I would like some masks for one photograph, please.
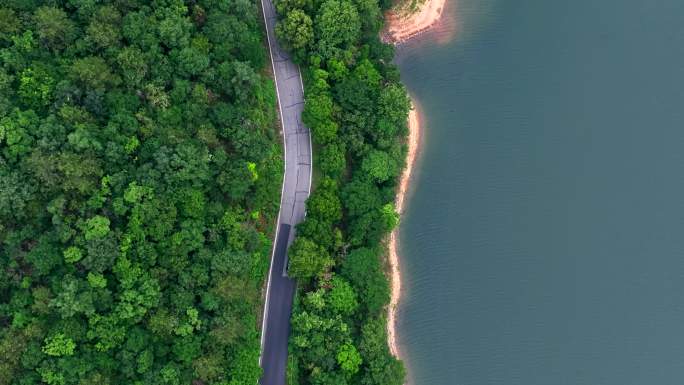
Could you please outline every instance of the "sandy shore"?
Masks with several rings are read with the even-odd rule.
[[[408,150],[405,167],[400,178],[395,204],[396,209],[399,214],[403,214],[405,199],[412,173],[420,146],[421,134],[422,133],[420,115],[420,111],[414,99],[412,102],[412,108],[409,113],[408,121],[409,133],[407,139]],[[396,309],[401,296],[401,277],[397,247],[397,237],[398,229],[396,229],[390,234],[389,243],[389,256],[391,291],[391,295],[390,304],[388,310],[388,320],[387,324],[388,338],[388,344],[391,352],[396,358],[400,356],[396,339]]]
[[[447,0],[425,0],[417,9],[406,9],[407,5],[396,7],[385,15],[386,27],[382,34],[383,41],[396,44],[402,43],[434,27],[441,19]],[[401,297],[401,277],[399,256],[397,251],[398,243],[398,229],[395,229],[389,236],[388,258],[390,274],[391,296],[388,312],[387,330],[388,334],[388,343],[390,351],[396,357],[401,358],[396,337],[396,314],[397,306]],[[419,149],[422,133],[420,108],[416,101],[412,99],[412,108],[409,113],[408,120],[409,133],[407,139],[408,150],[405,167],[400,178],[395,204],[396,209],[399,214],[403,214],[405,199]],[[448,42],[454,33],[447,33],[443,39]]]
[[[398,6],[391,10],[385,15],[386,27],[382,37],[384,41],[396,44],[404,42],[432,28],[441,18],[446,4],[446,0],[425,0],[422,4],[417,5],[418,9],[406,9],[406,6]]]

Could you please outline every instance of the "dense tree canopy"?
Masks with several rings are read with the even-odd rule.
[[[377,35],[382,24],[382,11],[377,0],[276,0],[276,7],[280,15],[279,37],[304,69],[306,98],[302,120],[311,130],[315,146],[314,163],[321,175],[307,204],[307,216],[297,229],[297,238],[290,249],[289,274],[297,279],[300,293],[293,316],[290,348],[289,383],[305,385],[402,385],[405,378],[402,364],[388,352],[384,315],[390,292],[384,269],[384,241],[388,232],[398,224],[398,216],[393,205],[397,178],[404,162],[406,123],[410,102],[391,61],[393,52],[391,47],[380,42]]]
[[[0,2],[0,384],[101,385],[114,384],[256,384],[258,377],[260,292],[267,268],[282,172],[280,145],[275,134],[274,87],[262,69],[266,63],[262,22],[256,3],[248,0],[60,0],[56,1],[10,0]],[[302,40],[293,41],[293,48],[308,47],[314,28],[304,15],[291,17]],[[350,348],[343,358],[347,367],[354,370],[356,357]],[[351,307],[348,293],[336,294],[338,306]],[[340,203],[320,207],[339,216]]]
[[[310,17],[304,12],[298,9],[294,9],[293,11],[288,13],[286,18],[276,25],[276,33],[279,39],[284,45],[288,49],[295,53],[296,56],[301,57],[305,54],[306,50],[313,41],[313,23]]]

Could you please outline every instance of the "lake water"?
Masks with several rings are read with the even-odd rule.
[[[398,61],[405,82],[422,107],[426,128],[424,145],[399,234],[405,292],[398,313],[399,341],[412,385],[676,385],[684,383],[684,0],[461,0],[447,9],[448,24],[455,22],[457,37],[447,42],[451,25],[398,49]]]

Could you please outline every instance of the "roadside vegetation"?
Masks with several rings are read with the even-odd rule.
[[[289,251],[289,273],[298,280],[298,297],[292,314],[288,381],[290,385],[340,385],[351,384],[374,385],[402,385],[404,380],[404,367],[388,350],[386,328],[386,307],[389,301],[390,291],[384,267],[387,234],[398,224],[398,216],[393,205],[398,177],[404,164],[409,98],[400,82],[397,68],[391,63],[394,51],[392,46],[381,43],[378,37],[382,24],[382,11],[390,6],[389,1],[359,0],[280,0],[275,3],[281,19],[276,31],[280,40],[302,67],[305,79],[305,107],[302,120],[311,130],[317,149],[316,160],[322,176],[307,203],[307,217],[298,227],[297,237]]]
[[[258,366],[260,294],[269,262],[272,228],[277,213],[282,174],[281,148],[275,128],[274,87],[264,68],[266,61],[262,22],[257,2],[246,0],[53,0],[0,0],[0,384],[101,385],[188,384],[254,385],[262,372]],[[352,366],[357,355],[351,341],[346,352]],[[340,281],[341,290],[353,289]],[[302,239],[300,249],[311,247]],[[315,250],[329,245],[314,244]]]

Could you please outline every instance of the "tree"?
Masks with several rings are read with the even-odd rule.
[[[331,143],[325,146],[320,150],[318,158],[318,163],[323,173],[330,178],[336,179],[340,177],[346,165],[345,152],[344,144],[335,142],[336,143]]]
[[[172,54],[172,59],[176,62],[179,73],[188,77],[199,75],[209,67],[210,63],[209,57],[206,52],[194,47],[185,47],[178,51],[174,51]]]
[[[358,38],[361,30],[361,24],[358,12],[354,4],[348,0],[327,0],[321,6],[315,20],[318,43],[318,50],[322,57],[326,59],[334,57],[340,49],[345,49]]]
[[[362,293],[359,299],[366,313],[373,315],[378,314],[389,300],[390,294],[389,284],[383,272],[377,251],[373,249],[363,248],[359,248],[351,251],[345,258],[341,265],[340,274],[350,282],[352,286],[358,293]]]
[[[228,91],[226,92],[238,101],[246,101],[251,95],[256,85],[259,81],[259,77],[248,63],[238,61],[230,62],[226,62],[219,65],[218,68],[217,79],[221,87]]]
[[[332,252],[338,249],[342,246],[342,234],[338,227],[333,226],[333,224],[323,219],[308,215],[304,220],[304,221],[297,225],[297,231],[299,235],[309,239],[315,239],[317,244],[326,249]]]
[[[0,162],[0,221],[10,225],[16,219],[22,219],[30,215],[30,211],[28,208],[35,199],[36,189],[32,179],[15,171],[11,171]]]
[[[341,220],[342,216],[342,209],[340,200],[338,194],[338,189],[337,182],[329,178],[324,178],[320,183],[315,192],[312,193],[306,203],[308,215],[332,225]]]
[[[89,272],[87,276],[87,279],[90,286],[94,288],[105,288],[107,285],[107,281],[105,277],[101,273],[97,273]]]
[[[363,177],[357,174],[352,180],[343,187],[342,192],[343,204],[350,217],[357,217],[374,210],[381,206],[382,202],[382,198],[380,190],[375,184],[370,182]]]
[[[383,220],[385,228],[390,231],[396,227],[399,223],[400,217],[399,213],[396,212],[395,207],[393,203],[386,203],[381,209],[381,213]]]
[[[72,40],[75,34],[75,26],[66,13],[62,9],[49,6],[44,6],[37,9],[34,15],[34,19],[37,33],[40,39],[42,44],[54,50],[60,50],[66,47]]]
[[[182,381],[180,377],[181,375],[180,371],[176,365],[172,363],[169,363],[162,368],[159,372],[160,379],[163,384],[174,385],[180,385]]]
[[[314,36],[313,27],[313,21],[303,10],[295,9],[286,14],[288,15],[281,22],[276,25],[276,35],[283,44],[285,48],[294,52],[298,61],[302,60],[306,52],[313,41]]]
[[[253,379],[261,377],[262,371],[259,365],[259,348],[256,344],[251,347],[239,351],[230,371],[231,382],[228,384],[233,385],[252,385]]]
[[[371,62],[367,59],[361,61],[348,76],[346,76],[339,82],[335,85],[334,90],[335,99],[348,115],[354,116],[354,114],[363,113],[365,114],[362,128],[366,130],[374,129],[374,125],[366,123],[373,122],[376,118],[377,110],[376,105],[381,92],[381,87],[382,76]]]
[[[361,18],[362,25],[365,33],[376,34],[380,31],[383,23],[383,19],[380,7],[377,0],[355,0],[354,2],[358,9],[360,15],[364,15]],[[387,1],[383,0],[383,3]]]
[[[328,268],[332,266],[333,262],[326,250],[311,240],[298,236],[290,247],[288,252],[289,260],[288,274],[294,278],[305,280],[312,278],[321,273]]]
[[[14,10],[7,8],[0,8],[0,41],[4,41],[7,42],[11,41],[11,37],[19,31],[20,27],[20,23]]]
[[[42,350],[46,354],[52,356],[69,356],[73,355],[76,345],[72,339],[67,337],[62,333],[58,333],[45,339],[45,343]]]
[[[15,161],[19,157],[28,153],[34,142],[34,138],[29,134],[34,131],[39,119],[35,112],[31,110],[23,111],[17,108],[13,110],[11,114],[0,119],[0,141],[4,140],[5,145],[2,150],[6,161]]]
[[[100,48],[113,48],[119,45],[119,41],[121,37],[120,22],[121,24],[121,15],[115,7],[110,5],[106,5],[100,7],[92,18],[87,28],[87,39]]]
[[[110,230],[110,220],[106,217],[97,215],[91,218],[85,223],[85,227],[84,234],[86,240],[89,240],[98,238],[102,238],[108,234]]]
[[[379,105],[379,114],[380,118],[377,122],[376,129],[371,133],[377,144],[383,148],[387,148],[391,146],[397,134],[405,135],[406,129],[406,124],[410,107],[410,101],[404,88],[397,84],[390,84],[380,94],[378,103]]]
[[[393,133],[388,133],[391,135],[401,131],[398,129],[406,126],[408,116],[408,112],[410,108],[410,100],[405,88],[401,85],[396,83],[391,83],[381,91],[378,103],[380,116],[381,115],[386,118],[392,126],[396,127],[396,131]]]
[[[71,68],[71,75],[72,79],[80,84],[87,89],[98,90],[103,90],[108,86],[117,84],[118,80],[111,72],[109,67],[106,61],[99,57],[89,57],[75,60]]]
[[[57,267],[61,264],[63,260],[60,252],[58,240],[54,232],[45,232],[36,236],[36,239],[32,240],[31,247],[29,251],[21,254],[24,260],[29,263],[33,270],[32,275],[38,278],[42,276],[47,276]]]
[[[83,256],[82,252],[77,246],[73,246],[66,249],[65,248],[64,255],[64,260],[68,263],[74,263],[79,261]]]
[[[401,362],[389,353],[387,342],[387,337],[384,318],[372,318],[362,327],[361,336],[361,341],[359,345],[359,351],[366,364],[361,377],[360,383],[364,385],[374,385],[378,384],[389,385],[399,385],[404,384],[405,376],[405,370]]]
[[[23,71],[22,72],[19,79],[20,84],[18,92],[24,103],[28,106],[34,108],[41,108],[47,106],[51,100],[55,84],[54,79],[44,70],[39,67],[35,68],[28,68]]]
[[[362,362],[362,359],[355,347],[351,344],[348,343],[343,345],[340,349],[337,354],[337,361],[340,366],[348,375],[352,375],[358,372],[360,366]]]
[[[328,143],[335,139],[338,129],[338,125],[333,119],[333,102],[331,96],[326,92],[321,92],[311,96],[306,100],[304,109],[302,113],[302,119],[305,125],[311,129],[314,139],[317,143],[324,144]]]
[[[50,302],[49,306],[57,310],[60,316],[65,319],[81,314],[88,316],[92,315],[95,311],[94,298],[91,291],[87,290],[82,281],[70,275],[63,278],[59,292]]]
[[[143,56],[142,51],[138,48],[129,46],[119,51],[117,58],[117,62],[121,69],[124,81],[130,86],[139,86],[147,74],[148,70],[148,66]]]
[[[355,291],[345,279],[335,276],[330,283],[331,288],[329,294],[329,302],[330,306],[335,313],[347,316],[353,314],[356,310],[358,306],[357,295]]]
[[[170,105],[169,97],[164,88],[163,87],[152,83],[148,83],[143,87],[144,93],[145,98],[153,108],[163,110],[167,109]]]
[[[282,15],[286,15],[290,12],[297,10],[303,10],[304,12],[311,13],[313,5],[313,1],[309,0],[278,0],[274,2],[278,14]]]
[[[190,32],[192,25],[188,17],[184,16],[187,12],[187,8],[184,6],[180,6],[174,9],[170,8],[166,8],[162,10],[164,16],[157,25],[157,27],[161,43],[165,45],[169,48],[178,48],[187,46],[189,44]]]
[[[396,160],[391,157],[387,152],[373,149],[368,154],[362,161],[361,170],[369,175],[378,182],[384,182],[391,178],[396,176],[399,170],[399,167]]]
[[[310,372],[332,372],[337,368],[338,364],[336,355],[343,345],[351,343],[349,326],[338,317],[331,318],[308,311],[294,313],[291,319],[291,331],[292,351],[307,363],[306,369]]]

